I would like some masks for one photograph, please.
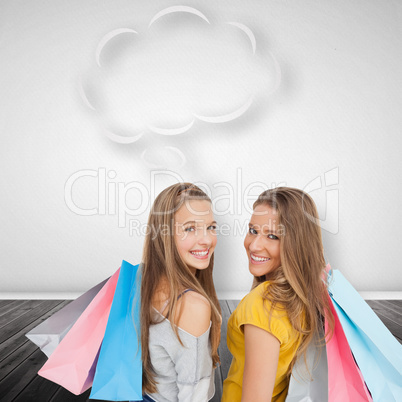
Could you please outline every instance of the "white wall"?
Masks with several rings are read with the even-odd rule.
[[[323,222],[326,258],[361,291],[402,291],[402,271],[399,257],[402,224],[401,153],[402,101],[401,2],[388,0],[320,1],[181,1],[182,10],[161,16],[148,26],[157,13],[178,3],[169,1],[1,1],[0,6],[0,224],[0,292],[81,292],[110,275],[124,258],[133,263],[140,261],[143,235],[131,233],[128,225],[145,224],[153,195],[179,178],[207,184],[212,190],[219,224],[229,224],[231,235],[221,235],[216,253],[215,280],[220,295],[247,291],[251,280],[242,243],[243,233],[235,232],[235,221],[244,224],[250,215],[242,199],[252,184],[260,181],[270,187],[280,184],[304,188],[316,199]],[[110,189],[127,186],[127,208],[144,210],[124,219],[123,189],[114,215],[109,201],[103,214],[98,178]],[[74,174],[87,170],[99,177],[80,177],[72,186],[72,201],[82,209],[101,207],[95,215],[84,216],[70,210],[64,186]],[[226,116],[251,101],[251,106],[237,118],[226,122],[210,122],[196,116]],[[234,197],[216,201],[219,195],[228,194],[227,186],[233,189]],[[188,126],[182,134],[172,135],[174,129]],[[250,193],[255,196],[263,189],[254,186]],[[141,138],[127,145],[118,142],[133,140],[142,133]],[[221,213],[233,201],[232,212]],[[166,173],[155,173],[155,169],[168,169]]]

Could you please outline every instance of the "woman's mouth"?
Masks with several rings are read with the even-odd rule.
[[[270,258],[266,257],[258,256],[254,254],[250,253],[250,261],[254,264],[262,264],[270,260]]]
[[[208,258],[209,254],[209,249],[205,250],[193,250],[189,252],[196,258],[199,259],[204,259]]]

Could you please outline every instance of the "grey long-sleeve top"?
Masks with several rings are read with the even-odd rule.
[[[205,402],[209,400],[213,397],[215,391],[214,380],[214,370],[212,365],[211,348],[209,337],[211,325],[205,333],[198,337],[193,336],[179,327],[178,329],[180,338],[184,346],[181,345],[174,332],[169,321],[166,319],[157,324],[151,325],[149,331],[149,349],[151,362],[155,373],[155,379],[157,382],[157,393],[148,395],[157,402]],[[159,315],[159,318],[164,318],[155,309],[155,314]]]

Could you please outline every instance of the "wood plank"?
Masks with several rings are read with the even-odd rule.
[[[14,320],[4,326],[0,333],[0,400],[22,402],[32,400],[51,402],[65,401],[88,402],[97,402],[93,400],[89,400],[90,390],[78,396],[73,394],[56,384],[41,377],[36,374],[46,360],[46,356],[32,343],[25,338],[25,333],[42,322],[57,311],[69,303],[71,301],[47,301],[40,304],[25,313],[22,304],[29,302],[19,300],[6,303],[0,303],[0,310],[9,306],[9,311]],[[222,318],[221,344],[218,349],[222,365],[215,372],[215,395],[211,402],[219,402],[222,392],[222,382],[226,377],[230,366],[231,356],[226,346],[227,320],[238,304],[240,300],[221,300]],[[402,343],[402,300],[392,300],[382,301],[367,301],[371,307],[400,343]],[[11,312],[19,307],[22,316],[16,317],[16,312]],[[8,337],[3,336],[3,330],[7,331]]]
[[[381,304],[386,308],[396,314],[395,318],[396,318],[398,323],[401,324],[402,324],[402,308],[397,306],[390,301],[388,300],[380,300]]]
[[[2,361],[0,365],[0,388],[4,397],[8,401],[15,397],[19,397],[21,401],[34,400],[38,400],[38,390],[41,390],[40,400],[47,401],[57,390],[59,386],[43,379],[37,375],[37,372],[47,359],[47,358],[34,343],[30,342],[24,335],[26,332],[26,328],[22,322],[21,323],[25,330],[20,330],[14,340],[18,340],[21,346],[13,350],[8,350],[8,354]],[[47,306],[45,310],[48,314],[50,308],[55,305],[64,305],[68,303],[58,300],[40,304],[42,307],[38,312],[42,318],[44,312],[43,308]],[[1,352],[5,352],[4,342],[1,346]]]
[[[7,304],[0,307],[0,316],[5,316],[11,311],[16,308],[20,307],[24,304],[27,303],[27,300],[14,300],[10,302],[12,303],[7,303]]]
[[[0,344],[8,339],[18,332],[23,328],[26,327],[34,321],[52,308],[63,302],[60,300],[41,300],[40,299],[41,303],[37,303],[29,304],[32,308],[29,310],[29,314],[25,314],[21,315],[17,318],[6,325],[1,329],[0,336]]]
[[[388,300],[389,303],[394,304],[401,312],[402,310],[402,300]]]
[[[45,402],[49,402],[53,396],[61,386],[52,382],[40,376],[36,375],[32,381],[23,389],[13,401],[14,402],[38,401]]]
[[[377,313],[377,314],[380,319],[396,339],[398,342],[402,344],[402,331],[399,325],[398,327],[397,324],[390,320],[386,317],[379,313]]]
[[[14,301],[13,299],[0,299],[0,307],[1,307]]]
[[[8,311],[9,311],[10,307],[6,307],[10,305],[14,306],[26,302],[26,300],[0,300],[0,315],[2,315]],[[15,308],[13,307],[12,307],[10,308]]]
[[[233,312],[236,308],[240,302],[240,300],[227,300],[228,308],[229,306],[230,313],[234,313]]]
[[[216,368],[215,375],[215,395],[211,402],[219,402],[222,396],[223,384],[224,375],[225,369],[225,362],[227,361],[229,352],[228,352],[226,344],[226,326],[227,320],[229,313],[228,307],[226,301],[220,300],[219,302],[221,307],[222,317],[222,324],[221,331],[220,344],[218,348],[218,352],[220,359],[220,366]]]
[[[16,320],[20,318],[29,312],[33,309],[38,306],[44,302],[43,300],[29,300],[24,303],[13,309],[6,314],[0,317],[0,329],[11,324]]]
[[[402,343],[402,326],[398,324],[391,319],[384,315],[384,310],[386,315],[387,314],[387,310],[385,310],[381,304],[377,301],[372,300],[368,300],[370,306],[383,323],[399,342]]]
[[[386,306],[386,304],[381,300],[367,300],[367,302],[372,309],[377,313],[378,312],[389,319],[395,322],[396,324],[401,326],[401,332],[402,330],[402,314],[398,313]]]
[[[16,367],[10,374],[0,381],[1,396],[3,401],[11,401],[20,394],[23,390],[34,378],[37,374],[38,371],[46,361],[46,356],[38,349],[33,353],[24,362]],[[42,394],[35,399],[38,400],[42,400]]]
[[[53,395],[52,399],[49,400],[49,402],[61,402],[59,401],[66,402],[108,402],[104,400],[93,399],[89,399],[91,388],[79,395],[74,394],[62,387],[59,387],[58,391]],[[128,402],[130,401],[125,401]]]
[[[211,402],[220,402],[222,395],[222,389],[223,381],[221,371],[219,366],[215,371],[215,393],[213,397],[210,401]]]
[[[0,381],[2,380],[13,371],[16,367],[22,363],[38,349],[36,345],[26,339],[26,342],[22,346],[15,350],[6,357],[0,364]]]
[[[85,402],[89,400],[90,391],[92,391],[90,389],[86,391],[80,395],[75,395],[69,391],[62,387],[59,387],[58,391],[54,394],[50,401],[53,402],[57,402],[61,401],[64,402]],[[92,398],[90,401],[94,401]]]
[[[58,300],[56,301],[52,301],[52,303],[46,303],[41,305],[40,308],[35,309],[35,311],[31,311],[30,316],[33,320],[29,325],[25,325],[22,322],[20,330],[11,336],[2,343],[0,345],[0,362],[10,354],[14,352],[18,348],[24,344],[27,340],[25,334],[45,320],[59,310],[69,303],[71,301],[62,301]]]
[[[232,356],[228,349],[227,344],[227,323],[231,313],[228,305],[226,301],[220,301],[222,313],[222,321],[221,336],[221,340],[219,348],[219,352],[221,363],[221,375],[223,380],[227,378],[228,371],[232,360]]]

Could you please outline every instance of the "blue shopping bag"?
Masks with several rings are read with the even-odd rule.
[[[142,367],[140,337],[140,272],[139,265],[134,266],[123,260],[105,332],[95,373],[90,399],[96,399],[114,401],[142,401]]]
[[[329,275],[329,292],[343,329],[352,352],[375,402],[397,402],[402,401],[402,347],[360,295],[338,270],[333,270]]]

